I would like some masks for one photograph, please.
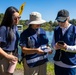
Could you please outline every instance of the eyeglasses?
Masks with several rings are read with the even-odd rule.
[[[14,20],[18,20],[22,17],[20,16],[16,17],[13,17]]]

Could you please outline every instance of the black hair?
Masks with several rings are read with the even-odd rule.
[[[2,27],[3,25],[7,27],[12,27],[13,19],[12,17],[15,12],[19,12],[15,7],[11,6],[7,8],[4,15],[1,25]]]

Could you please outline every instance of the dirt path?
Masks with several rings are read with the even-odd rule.
[[[23,70],[15,70],[14,75],[24,75],[23,72]],[[47,75],[51,75],[49,72]]]
[[[14,75],[23,75],[23,70],[15,70]]]

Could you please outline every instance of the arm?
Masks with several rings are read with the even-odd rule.
[[[71,52],[76,52],[76,45],[72,46],[69,46],[67,45],[66,51]]]
[[[3,48],[0,48],[0,55],[2,55],[6,58],[10,60],[18,60],[17,57],[14,56],[6,53],[6,52],[1,49]]]
[[[52,43],[51,44],[52,48],[56,50],[59,49],[63,49],[69,52],[75,52],[76,50],[76,45],[72,46],[70,46],[65,43],[63,47],[63,45],[59,45],[56,43],[55,42],[54,36],[53,35]]]
[[[45,52],[39,48],[30,48],[22,47],[21,45],[21,48],[24,54],[32,54],[36,53],[39,54],[43,54]]]
[[[6,45],[6,33],[5,35],[6,31],[6,27],[5,26],[1,26],[3,27],[0,27],[0,54],[4,56],[5,57],[10,60],[14,60],[18,58],[14,56],[6,53],[1,47],[4,46],[5,43]],[[4,44],[2,44],[1,46],[2,41]]]
[[[65,43],[64,44],[64,45],[59,44],[55,43],[57,44],[53,44],[53,48],[56,49],[54,50],[61,49],[68,52],[76,52],[76,45],[72,46],[70,46]],[[54,41],[53,40],[53,42],[54,42]]]
[[[67,45],[67,51],[72,52],[76,52],[76,39],[75,40],[75,45],[73,46],[71,46]]]

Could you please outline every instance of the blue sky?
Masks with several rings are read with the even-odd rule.
[[[70,13],[70,19],[76,19],[76,0],[1,0],[0,3],[0,13],[4,13],[7,7],[11,6],[15,6],[18,10],[19,9],[22,3],[26,2],[26,3],[25,7],[21,16],[21,20],[22,18],[24,20],[29,19],[29,14],[34,11],[40,12],[42,15],[43,19],[47,20],[45,21],[51,21],[49,20],[54,21],[55,20],[57,13],[59,10],[64,9],[68,10]]]

